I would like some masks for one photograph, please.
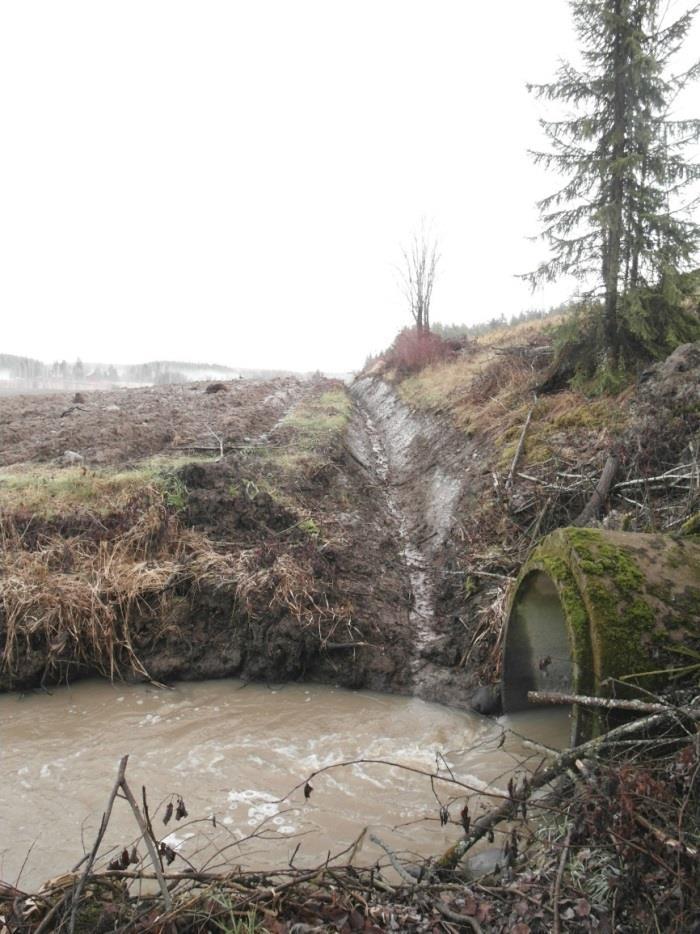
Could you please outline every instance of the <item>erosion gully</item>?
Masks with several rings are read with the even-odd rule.
[[[471,789],[470,812],[474,815],[505,789],[514,769],[532,768],[541,761],[521,743],[518,733],[557,746],[567,743],[569,726],[565,712],[524,714],[506,724],[420,699],[436,672],[424,656],[436,637],[435,576],[441,549],[450,535],[462,487],[458,463],[439,455],[439,444],[381,380],[359,380],[352,389],[356,405],[348,434],[349,449],[374,480],[379,508],[384,508],[400,545],[412,594],[409,618],[415,648],[410,663],[413,698],[313,685],[258,685],[229,680],[178,685],[171,689],[88,681],[42,693],[0,696],[0,879],[29,888],[72,867],[92,845],[120,757],[131,754],[127,776],[137,790],[145,784],[157,833],[165,834],[182,868],[186,861],[211,868],[230,863],[265,868],[293,865],[304,867],[348,848],[367,829],[352,858],[369,864],[382,853],[370,838],[374,834],[403,856],[439,854],[453,841],[460,828],[439,823],[439,808],[466,791],[417,773],[440,769],[445,778],[452,772]],[[118,851],[139,837],[129,810],[119,806],[110,824],[102,852]],[[183,796],[189,817],[163,825],[162,820],[168,802]],[[304,796],[303,785],[312,772],[346,762],[313,777],[311,797]],[[456,820],[464,799],[452,807]],[[504,724],[515,729],[504,738]]]
[[[353,387],[361,429],[350,435],[351,443],[377,479],[382,491],[386,509],[395,527],[410,582],[412,598],[409,621],[415,633],[413,658],[411,664],[415,689],[419,687],[422,657],[427,647],[437,636],[435,629],[435,587],[433,565],[436,555],[450,533],[456,508],[461,492],[461,480],[447,472],[436,460],[426,466],[425,459],[415,458],[413,448],[422,439],[424,449],[430,445],[430,437],[422,438],[419,424],[383,380],[365,379],[356,382]]]

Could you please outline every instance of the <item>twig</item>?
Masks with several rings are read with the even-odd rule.
[[[665,473],[654,477],[646,478],[639,478],[620,482],[616,484],[613,489],[615,490],[633,486],[638,486],[653,483],[663,483],[667,481],[693,480],[693,473],[679,474],[676,472],[681,469],[687,469],[690,465],[684,465],[681,467],[677,467],[670,470]]]
[[[458,924],[467,925],[477,934],[482,934],[483,929],[476,918],[456,912],[451,909],[439,898],[435,898],[432,902],[426,903],[426,907],[434,907],[448,920]]]
[[[643,827],[653,834],[653,836],[665,845],[676,852],[679,852],[694,859],[698,858],[698,849],[675,839],[666,834],[637,812],[634,816],[636,821]]]
[[[547,481],[537,477],[522,472],[518,472],[517,476],[523,479],[540,484],[544,486],[552,486],[552,484]]]
[[[100,845],[106,831],[116,797],[123,782],[129,756],[125,755],[120,762],[117,777],[110,794],[105,812],[103,814],[97,836],[94,843],[84,870],[73,893],[69,929],[70,934],[74,932],[79,901],[87,879],[91,871]]]
[[[553,889],[552,904],[553,902],[553,934],[560,934],[561,930],[561,926],[559,910],[559,904],[561,892],[561,886],[566,864],[568,857],[573,827],[569,826],[563,847],[559,862]]]
[[[466,573],[469,575],[507,581],[512,581],[516,579],[512,576],[499,573],[471,569]],[[456,573],[462,573],[461,571]]]
[[[207,432],[214,438],[217,443],[219,447],[219,460],[222,460],[224,456],[224,436],[216,433],[207,425]]]
[[[535,522],[534,527],[530,535],[530,544],[533,544],[539,536],[540,530],[545,516],[552,502],[552,497],[549,497],[540,511]]]
[[[537,396],[535,395],[533,403],[528,413],[520,435],[519,439],[506,481],[505,486],[506,492],[509,493],[512,488],[515,472],[524,447],[527,432],[537,400]]]
[[[412,885],[417,883],[417,877],[409,870],[400,863],[393,850],[378,837],[374,834],[369,834],[370,841],[381,847],[386,853],[393,867],[403,880]]]
[[[135,799],[123,775],[120,785],[125,797],[130,805],[146,846],[149,852],[156,876],[160,886],[166,911],[172,910],[172,899],[163,875],[157,851],[148,830],[146,823]]]

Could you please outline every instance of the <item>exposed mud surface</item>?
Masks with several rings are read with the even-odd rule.
[[[0,603],[0,689],[26,689],[99,673],[152,678],[161,681],[233,676],[266,681],[313,680],[410,694],[410,584],[395,525],[376,477],[360,466],[346,443],[347,412],[357,421],[343,387],[334,381],[282,379],[268,382],[239,381],[217,394],[182,387],[97,394],[88,405],[61,418],[67,400],[54,396],[2,400],[3,459],[12,465],[0,480],[6,546],[0,560],[3,581]],[[226,456],[185,463],[177,444],[212,446],[212,431],[223,441]],[[155,453],[165,460],[166,488],[150,472],[142,482],[139,463]],[[119,469],[119,483],[136,484],[128,499],[108,486],[112,466]],[[61,454],[68,445],[85,457],[81,465],[65,467]],[[119,412],[110,410],[112,397],[120,399]],[[178,435],[162,431],[172,421]],[[24,481],[27,499],[16,489]],[[32,504],[39,494],[41,511]],[[112,416],[124,430],[115,431]]]
[[[174,450],[190,444],[216,446],[212,433],[225,438],[228,443],[244,443],[269,432],[292,406],[314,390],[313,382],[290,377],[273,380],[237,380],[224,384],[227,390],[213,394],[207,393],[205,384],[188,384],[84,393],[85,402],[75,405],[71,394],[31,395],[7,397],[0,400],[0,465],[33,462],[44,462],[63,457],[67,450],[79,454],[87,465],[116,465]]]
[[[132,652],[150,677],[162,681],[232,676],[271,681],[306,679],[401,693],[465,707],[477,681],[464,662],[474,627],[462,612],[461,575],[455,564],[455,529],[472,491],[472,450],[466,438],[438,420],[413,414],[381,379],[357,380],[349,394],[335,381],[285,378],[266,382],[235,381],[219,394],[181,386],[94,394],[75,410],[60,396],[2,399],[1,455],[11,474],[0,485],[40,467],[47,495],[42,514],[16,497],[8,519],[12,535],[2,567],[7,578],[4,611],[0,600],[0,650],[5,651],[0,683],[5,689],[30,687],[112,670],[138,676]],[[108,476],[112,465],[128,478],[130,467],[156,454],[167,459],[168,489],[155,495],[150,479],[127,500],[116,502],[108,491],[99,511],[93,500],[53,508],[52,482],[63,488],[71,469],[77,485]],[[114,605],[114,658],[102,654],[89,607],[96,599],[109,630],[105,604]],[[221,441],[225,457],[182,464],[183,448],[213,447]],[[75,450],[84,459],[77,467],[64,467],[64,450]],[[89,652],[81,651],[84,638],[94,642]]]
[[[458,510],[465,494],[464,481],[472,452],[464,438],[436,420],[422,419],[411,412],[397,397],[389,385],[380,379],[364,378],[355,382],[351,390],[358,406],[348,436],[351,451],[375,480],[378,491],[378,509],[384,512],[400,549],[410,587],[409,621],[412,648],[408,666],[411,691],[424,698],[464,706],[476,682],[472,673],[457,664],[457,650],[463,638],[454,639],[454,617],[439,597],[444,595],[446,578],[451,562],[451,539],[458,521]]]
[[[192,679],[236,674],[252,680],[283,681],[304,679],[407,693],[405,661],[411,643],[407,627],[408,597],[401,561],[385,519],[373,506],[366,480],[352,461],[341,451],[329,471],[311,479],[298,478],[305,496],[313,501],[316,513],[322,515],[328,540],[320,547],[297,523],[297,516],[264,490],[251,499],[244,491],[231,496],[251,467],[237,457],[218,464],[189,466],[180,471],[189,492],[184,519],[192,528],[204,531],[223,550],[245,551],[257,569],[271,568],[291,555],[313,577],[318,597],[328,608],[337,608],[337,626],[332,619],[314,620],[313,610],[303,626],[285,606],[276,606],[272,595],[262,587],[243,608],[232,584],[186,583],[176,625],[165,629],[164,640],[141,647],[149,670],[155,677]],[[168,644],[168,630],[176,635]]]

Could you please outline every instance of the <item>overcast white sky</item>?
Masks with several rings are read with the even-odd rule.
[[[359,368],[368,352],[382,349],[409,318],[394,278],[399,246],[426,215],[441,239],[442,259],[433,301],[433,320],[474,322],[560,301],[571,291],[566,283],[534,295],[513,274],[530,270],[543,255],[543,247],[525,239],[539,230],[534,202],[557,183],[532,167],[525,150],[539,144],[540,105],[528,97],[524,82],[550,80],[560,57],[572,57],[575,49],[567,0],[504,0],[494,3],[459,0],[89,0],[4,0],[0,5],[0,351],[38,357],[130,362],[158,358],[195,360],[253,367],[340,370]],[[695,86],[694,113],[700,112],[700,89]]]

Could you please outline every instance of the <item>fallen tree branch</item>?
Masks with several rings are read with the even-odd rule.
[[[584,695],[534,691],[529,691],[527,696],[530,703],[561,705],[577,704],[583,706],[633,711],[641,713],[658,713],[678,710],[684,712],[692,711],[692,708],[677,708],[667,704],[659,703],[651,703],[638,700],[628,700],[611,698],[595,697]]]
[[[128,759],[128,755],[122,758],[119,765],[117,777],[109,797],[106,809],[102,816],[96,839],[88,856],[83,858],[74,869],[74,872],[87,859],[86,867],[77,880],[75,887],[67,890],[63,895],[50,909],[37,927],[35,934],[41,934],[49,930],[49,926],[57,914],[67,902],[71,900],[71,915],[69,925],[69,933],[73,934],[75,927],[78,903],[96,857],[97,851],[106,831],[115,799],[120,788]]]
[[[550,345],[514,345],[494,349],[495,354],[501,356],[517,356],[526,359],[533,357],[550,356],[554,354],[554,348]]]
[[[696,860],[699,852],[697,848],[669,836],[654,825],[643,816],[637,812],[634,817],[638,824],[647,830],[658,840],[666,846],[676,852],[679,852]]]
[[[520,435],[505,485],[506,492],[509,493],[512,488],[515,472],[523,450],[527,432],[537,401],[537,396],[535,395],[533,403],[528,413]]]
[[[646,478],[640,478],[618,482],[613,489],[615,490],[633,486],[638,486],[653,483],[664,483],[667,481],[693,480],[693,473],[678,473],[682,470],[687,470],[693,465],[682,465],[657,476]]]
[[[505,574],[480,570],[471,569],[466,572],[468,576],[475,576],[507,581],[513,581],[517,578],[513,576]],[[456,573],[462,573],[461,571]]]
[[[470,832],[450,847],[435,864],[436,871],[454,870],[468,850],[500,823],[514,817],[524,802],[530,798],[533,792],[543,787],[551,782],[575,763],[576,759],[592,755],[599,752],[609,744],[613,745],[616,740],[639,734],[647,730],[668,725],[678,718],[679,712],[673,708],[666,708],[664,712],[656,713],[615,728],[607,733],[561,753],[549,768],[534,775],[510,797],[500,805],[484,815],[472,824]],[[693,709],[693,719],[700,720],[700,708]]]
[[[559,908],[559,904],[561,896],[561,886],[566,865],[568,858],[573,828],[569,826],[567,834],[565,838],[554,884],[552,897],[553,913],[553,934],[560,934],[561,928],[561,922]]]
[[[412,885],[417,884],[418,878],[415,870],[410,870],[406,867],[402,865],[391,848],[378,837],[374,834],[369,834],[370,841],[379,846],[387,854],[392,866],[402,879]]]
[[[471,916],[465,915],[452,910],[441,899],[437,898],[431,903],[425,903],[427,908],[433,907],[448,920],[461,925],[467,925],[477,934],[482,934],[482,928],[477,919]]]
[[[163,876],[163,872],[155,845],[148,830],[147,824],[127,783],[124,776],[122,776],[120,787],[131,808],[149,853],[161,891],[166,911],[170,911],[172,907],[172,899],[166,882]]]

